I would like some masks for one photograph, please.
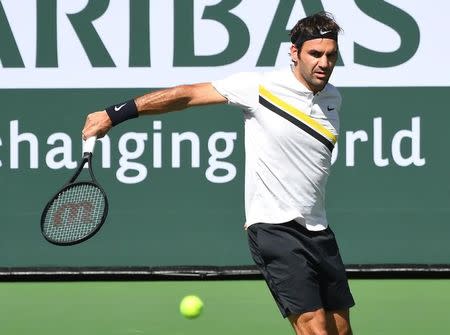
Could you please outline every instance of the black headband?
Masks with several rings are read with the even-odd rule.
[[[298,47],[300,46],[306,41],[314,39],[321,39],[325,38],[335,40],[337,43],[338,37],[338,33],[331,30],[325,30],[317,28],[313,33],[314,34],[304,33],[300,34],[298,38],[295,40],[294,44]]]

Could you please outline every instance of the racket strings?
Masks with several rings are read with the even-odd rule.
[[[102,222],[105,210],[106,202],[102,192],[96,185],[85,183],[74,184],[57,195],[47,210],[43,224],[43,230],[47,237],[57,242],[66,242],[79,240],[91,234]]]

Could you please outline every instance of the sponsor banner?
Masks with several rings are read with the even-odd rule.
[[[0,184],[2,209],[0,213],[0,265],[5,266],[128,266],[185,265],[251,265],[244,229],[244,143],[242,111],[227,105],[201,107],[179,112],[131,120],[112,129],[107,138],[97,145],[94,155],[95,176],[108,194],[110,207],[108,218],[100,233],[87,242],[70,248],[63,248],[48,244],[40,234],[39,227],[41,211],[53,193],[69,179],[81,154],[81,131],[86,113],[110,102],[141,94],[147,89],[35,89],[31,90],[0,90],[2,109],[0,116]],[[333,153],[333,168],[329,179],[326,203],[329,221],[338,238],[346,264],[427,264],[448,263],[450,226],[447,221],[450,216],[450,162],[444,140],[450,118],[445,109],[450,88],[342,88],[343,101],[339,142]]]
[[[0,77],[0,88],[127,88],[164,87],[182,83],[214,80],[238,71],[257,71],[289,65],[289,31],[300,18],[320,10],[332,12],[345,31],[340,37],[340,60],[331,81],[339,87],[398,86],[450,86],[450,68],[430,63],[439,55],[450,54],[450,43],[441,43],[446,35],[442,30],[442,22],[446,21],[450,3],[442,2],[432,6],[422,1],[344,0],[339,1],[329,0],[306,1],[286,0],[138,0],[37,0],[1,0],[0,5]]]
[[[114,164],[116,180],[124,184],[135,184],[151,180],[151,173],[160,169],[179,169],[185,156],[184,167],[192,169],[200,169],[202,156],[207,156],[207,165],[203,167],[205,181],[213,183],[228,183],[236,179],[236,162],[230,161],[236,145],[236,140],[243,141],[235,131],[216,130],[209,134],[200,129],[196,132],[191,130],[166,131],[166,125],[159,119],[153,121],[151,128],[140,132],[133,131],[119,132],[114,131],[118,140],[112,141],[109,135],[99,140],[96,151],[102,169],[111,169]],[[374,117],[368,129],[347,130],[340,138],[333,151],[332,164],[340,157],[344,167],[354,167],[362,163],[358,158],[366,141],[373,145],[372,165],[378,167],[421,167],[426,165],[426,160],[421,143],[421,116],[414,116],[404,122],[406,128],[396,129],[390,138],[383,134],[383,117]],[[4,148],[9,151],[9,155],[4,155],[4,164],[0,158],[0,167],[13,170],[20,169],[24,170],[44,168],[54,170],[76,168],[80,151],[80,135],[75,131],[75,139],[67,132],[58,131],[46,134],[34,133],[27,130],[27,123],[23,124],[18,120],[10,120],[5,134],[1,134],[5,142]],[[112,162],[112,152],[119,155],[117,162]],[[387,140],[391,142],[387,149],[383,148]],[[23,153],[28,152],[29,156]]]

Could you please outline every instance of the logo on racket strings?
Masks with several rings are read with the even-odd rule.
[[[72,224],[76,222],[85,223],[90,223],[92,215],[93,208],[93,204],[87,200],[82,202],[67,203],[60,206],[59,207],[54,216],[53,221],[54,225],[58,226],[64,224]],[[77,219],[80,218],[80,220]]]

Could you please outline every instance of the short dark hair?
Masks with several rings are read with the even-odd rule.
[[[327,37],[335,39],[337,42],[337,36],[342,30],[340,26],[336,22],[332,14],[328,12],[323,11],[301,19],[297,23],[290,32],[291,42],[296,45],[300,51],[302,45],[304,41],[309,40],[314,38]],[[327,33],[325,36],[323,32]]]

